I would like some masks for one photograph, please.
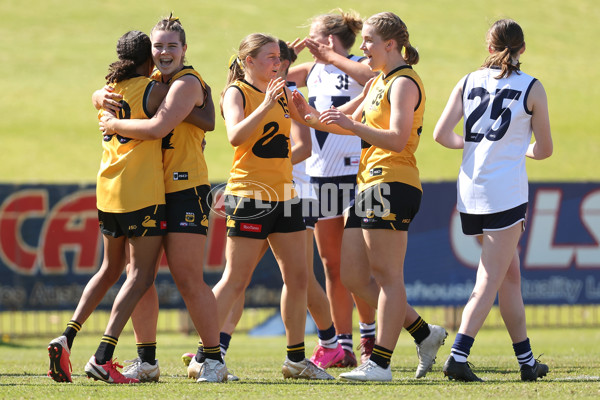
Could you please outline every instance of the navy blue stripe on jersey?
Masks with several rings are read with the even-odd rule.
[[[528,109],[527,104],[528,96],[531,90],[533,85],[537,80],[538,79],[534,78],[526,89],[524,98],[523,103],[524,108],[526,113],[530,115],[532,115],[533,111]]]

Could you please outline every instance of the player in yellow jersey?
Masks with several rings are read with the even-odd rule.
[[[361,47],[372,70],[381,72],[371,86],[366,98],[350,118],[334,107],[321,113],[319,121],[329,125],[329,131],[342,134],[354,134],[362,138],[362,149],[358,175],[359,191],[354,209],[347,224],[356,223],[359,216],[370,266],[371,279],[366,279],[361,287],[350,288],[357,295],[365,299],[377,300],[379,325],[375,345],[369,361],[352,371],[340,375],[342,379],[364,381],[388,381],[392,379],[390,364],[392,354],[405,321],[407,306],[403,275],[404,259],[406,251],[409,225],[419,209],[421,197],[421,185],[414,155],[422,128],[425,94],[421,81],[410,65],[418,63],[418,52],[410,44],[408,31],[403,21],[393,13],[386,12],[374,15],[365,21],[362,32],[363,40]],[[314,119],[314,110],[310,111],[296,94],[293,100],[307,112],[313,113],[307,118]]]
[[[112,358],[117,339],[138,301],[152,283],[163,236],[166,232],[166,219],[163,176],[160,141],[143,141],[131,139],[117,133],[103,135],[103,157],[97,181],[97,203],[100,226],[104,243],[104,259],[100,270],[92,277],[84,290],[76,310],[63,335],[53,340],[49,345],[50,365],[49,375],[57,382],[71,382],[69,356],[75,335],[109,289],[121,275],[126,263],[125,253],[129,254],[129,267],[131,271],[116,298],[108,325],[97,352],[90,360],[85,369],[89,377],[111,383],[133,383],[139,380],[125,377],[117,370],[119,366]],[[148,77],[152,70],[151,43],[147,35],[138,31],[130,31],[121,37],[117,44],[118,61],[110,65],[107,83],[121,96],[119,118],[149,118],[157,110],[169,88],[152,80]]]
[[[291,92],[285,86],[285,80],[277,77],[281,64],[278,40],[265,34],[250,34],[241,42],[238,53],[231,63],[227,84],[221,99],[221,109],[227,128],[228,139],[235,149],[233,164],[225,193],[228,234],[226,252],[227,261],[223,277],[214,288],[218,309],[219,327],[223,326],[239,295],[247,286],[264,246],[268,242],[280,267],[284,284],[281,302],[281,312],[286,330],[287,356],[282,368],[284,378],[293,378],[326,380],[334,378],[305,357],[304,336],[307,302],[306,238],[301,205],[292,186],[292,167],[289,142],[291,118],[306,123],[290,101]]]
[[[202,78],[192,67],[183,65],[187,45],[184,30],[178,18],[168,17],[160,20],[151,31],[153,61],[159,71],[153,76],[160,81],[169,84],[170,89],[163,103],[153,118],[146,120],[119,120],[105,115],[100,126],[108,132],[117,131],[128,137],[144,140],[163,139],[163,157],[167,212],[167,235],[164,242],[164,246],[170,270],[189,311],[202,342],[194,361],[198,366],[196,378],[198,382],[224,382],[227,378],[227,371],[219,350],[219,331],[215,318],[216,304],[214,294],[203,279],[204,250],[208,225],[209,208],[207,198],[210,190],[207,169],[202,150],[204,130],[184,121],[194,107],[203,105],[206,99],[206,92]],[[156,344],[156,323],[158,304],[155,291],[150,291],[142,302],[145,307],[139,307],[132,317],[136,332],[136,341],[143,347],[143,343]],[[132,366],[131,375],[144,374],[144,370],[151,368],[152,361],[139,358]]]

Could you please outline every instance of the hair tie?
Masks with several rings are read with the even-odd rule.
[[[243,65],[241,61],[238,56],[234,54],[234,55],[231,56],[229,60],[229,69],[233,69],[236,64],[237,64],[240,69],[243,70]]]
[[[173,13],[171,12],[169,17],[168,20],[170,22],[174,22],[179,21],[179,18],[177,17],[173,17]]]

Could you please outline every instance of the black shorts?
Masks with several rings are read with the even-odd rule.
[[[349,208],[351,203],[355,199],[356,183],[356,175],[344,175],[346,176],[324,177],[310,177],[310,183],[314,185],[317,195],[319,203],[319,219],[324,219],[342,216],[344,211]]]
[[[125,235],[127,238],[147,236],[162,236],[167,234],[166,208],[163,204],[146,207],[135,211],[123,213],[118,213],[104,212],[98,209],[98,217],[100,230],[102,234],[117,238]]]
[[[407,231],[410,224],[417,213],[420,207],[422,192],[415,187],[399,182],[384,182],[373,185],[358,193],[355,204],[354,211],[361,221],[361,228],[366,229],[385,229]]]
[[[476,214],[460,213],[463,233],[470,236],[483,234],[484,231],[492,231],[503,230],[511,227],[518,223],[522,223],[522,230],[524,230],[524,222],[526,218],[526,214],[528,203],[524,203],[511,209],[500,212],[489,214]]]
[[[305,230],[305,225],[303,220],[301,204],[297,198],[283,202],[278,202],[258,201],[254,199],[236,196],[227,193],[224,200],[225,211],[227,215],[227,235],[245,237],[259,239],[265,239],[272,233],[287,233]]]
[[[305,226],[308,228],[314,229],[316,224],[318,220],[318,215],[319,211],[318,210],[319,204],[317,200],[313,198],[301,198],[302,210],[302,214]]]
[[[210,202],[209,199],[210,185],[199,186],[176,192],[166,194],[167,224],[167,232],[190,233],[206,235],[208,230],[210,209],[209,206]]]
[[[359,228],[361,228],[361,219],[356,213],[355,206],[355,202],[354,199],[351,203],[350,207],[346,212],[346,218],[344,226],[344,229]]]

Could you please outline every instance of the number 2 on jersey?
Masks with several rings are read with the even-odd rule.
[[[474,125],[483,118],[489,105],[491,95],[484,87],[476,87],[471,90],[467,97],[469,100],[480,99],[480,103],[472,112],[468,117],[465,123],[465,142],[480,142],[484,137],[491,141],[496,141],[501,139],[508,130],[511,120],[512,113],[509,107],[504,107],[504,100],[519,100],[522,92],[517,90],[509,89],[500,89],[496,91],[491,107],[489,118],[492,122],[480,132],[475,132],[473,129]]]

